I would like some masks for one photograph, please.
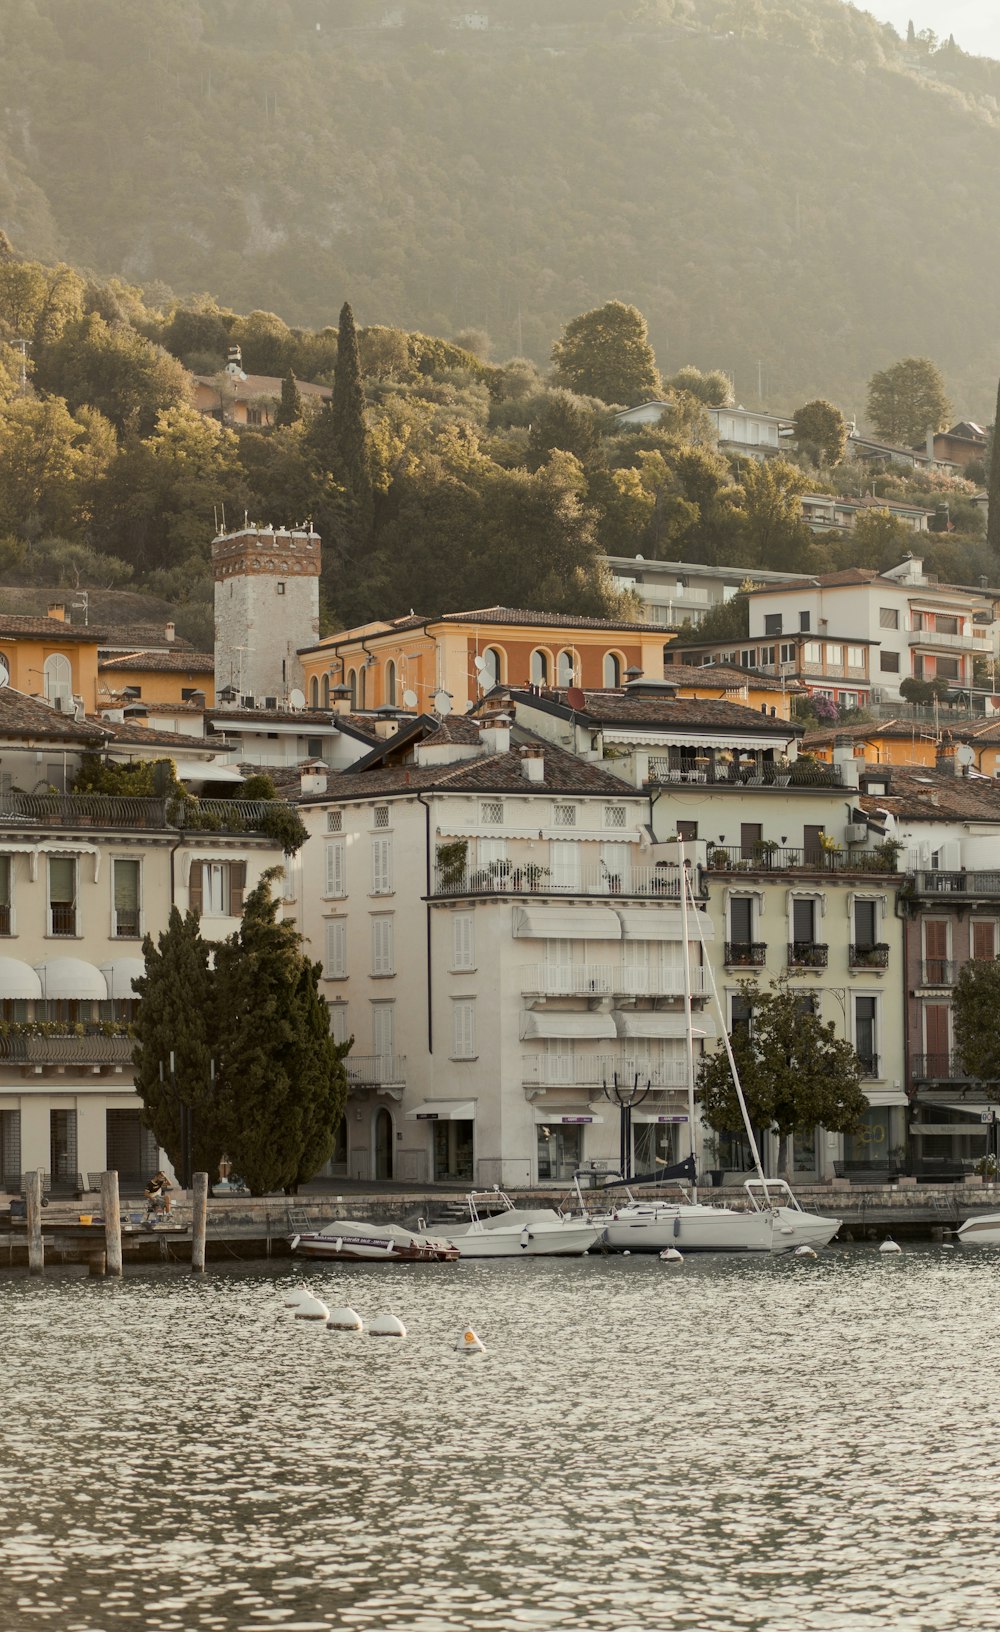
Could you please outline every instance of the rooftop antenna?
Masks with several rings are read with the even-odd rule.
[[[214,504],[213,508],[215,531],[217,536],[219,532],[219,523],[218,506]]]
[[[224,503],[221,505],[222,527],[224,533],[226,530],[226,521],[225,508]]]
[[[89,625],[89,592],[82,590],[78,590],[81,599],[70,604],[75,609],[82,609],[85,613],[85,626]]]

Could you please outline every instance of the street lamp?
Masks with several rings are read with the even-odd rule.
[[[629,1086],[619,1081],[618,1074],[614,1072],[610,1088],[606,1081],[602,1084],[604,1094],[607,1099],[618,1104],[620,1117],[620,1173],[624,1180],[632,1177],[632,1109],[646,1099],[651,1089],[651,1081],[647,1080],[645,1087],[640,1087],[639,1074],[635,1073],[633,1084]]]

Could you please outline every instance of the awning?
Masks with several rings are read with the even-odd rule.
[[[617,914],[608,907],[577,907],[533,905],[513,908],[513,934],[515,938],[540,938],[620,940],[622,935],[621,923]]]
[[[529,1011],[522,1014],[521,1023],[521,1039],[615,1039],[617,1035],[612,1014],[586,1011]]]
[[[246,779],[243,773],[235,767],[202,761],[181,761],[175,761],[176,776],[183,782],[191,780],[219,782],[241,783]]]
[[[659,1125],[688,1124],[688,1118],[687,1113],[678,1113],[658,1112],[636,1108],[631,1111],[631,1121],[641,1123]]]
[[[105,1001],[109,998],[107,984],[100,969],[81,960],[70,958],[55,958],[36,967],[41,984],[41,995],[44,1000],[64,1000]]]
[[[101,966],[100,971],[106,980],[109,998],[113,1000],[133,1000],[138,997],[132,988],[132,980],[144,976],[146,972],[145,961],[140,958],[123,958]]]
[[[976,1124],[936,1123],[911,1124],[910,1131],[914,1136],[930,1136],[939,1137],[943,1136],[967,1138],[978,1134],[985,1137],[990,1133],[991,1124],[977,1120]]]
[[[617,1024],[617,1036],[624,1038],[685,1038],[687,1034],[684,1013],[616,1010],[612,1017]],[[707,1014],[699,1013],[693,1016],[693,1034],[696,1039],[717,1036],[715,1020]]]
[[[476,1101],[441,1100],[422,1103],[405,1113],[405,1119],[418,1121],[462,1121],[475,1120],[477,1105]]]
[[[679,906],[659,904],[648,908],[617,908],[617,915],[621,923],[623,937],[627,939],[683,942],[682,921]],[[688,915],[688,940],[696,944],[701,937],[706,941],[714,940],[715,928],[713,920],[706,913],[698,913],[696,922],[693,908]]]
[[[39,1000],[42,995],[41,983],[35,969],[21,960],[0,956],[0,1000]]]
[[[579,1111],[566,1110],[547,1112],[536,1105],[534,1109],[534,1124],[547,1126],[585,1124],[602,1124],[604,1120],[602,1115],[593,1113],[587,1109]]]
[[[796,732],[783,721],[774,721],[761,717],[763,728],[760,735],[748,735],[686,732],[677,730],[666,731],[644,731],[637,729],[605,729],[603,735],[605,743],[627,744],[642,749],[666,747],[690,747],[701,750],[714,747],[759,752],[769,749],[781,750]]]

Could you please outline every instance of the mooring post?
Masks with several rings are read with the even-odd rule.
[[[206,1261],[207,1204],[209,1180],[207,1172],[195,1172],[192,1176],[192,1251],[191,1262],[192,1272],[204,1274]]]
[[[26,1217],[29,1273],[41,1275],[44,1271],[44,1247],[41,1224],[42,1190],[42,1174],[38,1169],[25,1174]]]
[[[115,1170],[101,1173],[101,1193],[105,1232],[107,1274],[120,1277],[123,1272],[122,1241],[118,1174]]]

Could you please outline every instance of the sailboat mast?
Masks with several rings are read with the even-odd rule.
[[[683,942],[683,991],[685,1011],[685,1025],[687,1070],[689,1153],[694,1163],[697,1174],[697,1158],[695,1154],[695,1097],[694,1074],[694,1039],[692,1005],[692,988],[688,931],[688,883],[684,841],[678,838],[678,850],[682,938]],[[692,1186],[692,1199],[697,1202],[697,1181]]]

